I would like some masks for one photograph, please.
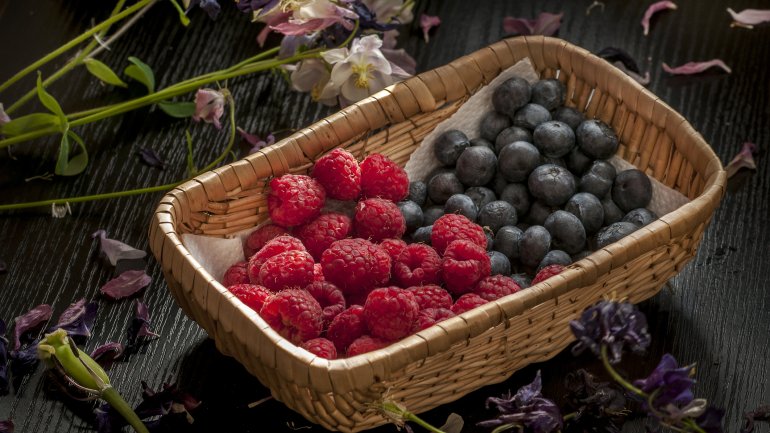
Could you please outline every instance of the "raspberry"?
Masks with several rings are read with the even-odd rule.
[[[272,293],[264,287],[258,285],[246,284],[237,284],[228,287],[228,290],[237,298],[246,305],[259,313],[266,301],[272,297]]]
[[[362,174],[361,183],[363,195],[369,198],[374,197],[378,197],[389,200],[395,203],[401,201],[408,195],[409,185],[409,180],[405,171],[388,157],[380,154],[372,154],[365,158],[360,165]]]
[[[322,254],[321,262],[325,279],[340,288],[345,295],[365,294],[373,288],[386,283],[390,278],[391,260],[386,250],[364,239],[344,239],[335,242]]]
[[[412,323],[419,311],[419,306],[412,292],[395,287],[376,288],[368,295],[364,308],[364,319],[370,332],[374,336],[389,340],[396,340],[404,337],[409,334]]]
[[[451,243],[446,249],[442,265],[442,276],[448,290],[455,295],[460,295],[471,291],[475,284],[481,279],[490,275],[491,271],[491,264],[490,259],[486,252],[485,248],[479,246],[468,240],[458,240]]]
[[[316,161],[311,174],[325,189],[330,198],[341,200],[353,200],[357,199],[361,192],[361,169],[355,157],[349,152],[343,149],[337,148],[322,157]]]
[[[521,290],[520,286],[510,277],[502,275],[494,275],[481,279],[476,285],[472,291],[487,301],[492,301],[516,292]]]
[[[328,359],[332,360],[337,358],[337,352],[333,343],[327,339],[323,338],[316,338],[303,342],[300,347],[322,358]]]
[[[377,198],[363,200],[358,202],[353,220],[357,236],[361,238],[378,242],[387,238],[400,238],[404,233],[406,229],[405,221],[403,216],[396,205],[392,202],[388,200]]]
[[[327,331],[327,338],[333,342],[336,348],[339,353],[344,353],[352,342],[366,333],[366,328],[363,317],[364,308],[359,305],[354,305],[337,315],[331,322]]]
[[[251,282],[255,284],[260,283],[259,274],[262,265],[270,258],[281,253],[289,251],[307,251],[300,240],[291,236],[286,235],[284,236],[279,236],[269,241],[256,253],[249,259],[248,272]]]
[[[451,308],[451,310],[454,314],[459,315],[465,312],[482,305],[487,303],[488,301],[482,298],[478,295],[474,293],[466,293],[458,298],[454,305]]]
[[[325,202],[326,193],[320,183],[309,176],[287,174],[270,180],[270,192],[268,198],[268,208],[270,217],[275,224],[287,227],[301,225],[315,218],[319,213]]]
[[[313,267],[313,280],[314,282],[321,281],[325,281],[321,264],[319,263],[315,263]]]
[[[305,289],[319,302],[323,310],[323,317],[325,328],[329,325],[333,318],[345,310],[346,304],[344,296],[340,289],[336,286],[328,282],[322,281],[310,283]]]
[[[265,303],[260,312],[261,316],[276,332],[296,345],[320,336],[323,328],[322,313],[321,305],[306,291],[301,289],[287,289],[274,295]]]
[[[321,215],[314,220],[302,226],[298,227],[295,231],[296,236],[300,239],[315,260],[319,260],[323,252],[335,241],[348,237],[352,229],[352,223],[350,218],[342,214],[336,213],[328,213]]]
[[[411,287],[407,289],[413,293],[421,310],[432,308],[451,308],[453,301],[451,295],[444,289],[436,285],[424,285],[426,286]]]
[[[393,264],[393,272],[395,280],[403,287],[417,286],[427,284],[440,284],[441,258],[435,250],[429,246],[422,244],[411,244],[404,249]]]
[[[564,266],[559,264],[554,264],[543,267],[536,275],[533,279],[531,283],[532,287],[533,286],[538,283],[546,280],[553,276],[560,274],[564,270]]]
[[[455,214],[446,214],[434,222],[431,237],[431,244],[442,256],[449,244],[457,240],[468,240],[486,249],[487,243],[487,239],[483,229],[463,215]]]
[[[378,338],[367,335],[363,335],[350,344],[347,350],[347,356],[350,357],[380,349],[389,345],[391,342]]]
[[[258,228],[249,235],[244,244],[244,253],[246,258],[248,259],[263,247],[268,242],[276,237],[290,234],[285,228],[272,224],[268,224]]]
[[[302,251],[288,251],[270,258],[263,264],[260,270],[259,276],[263,286],[273,291],[278,291],[290,287],[304,287],[313,282],[313,272],[314,262],[309,253]]]
[[[222,284],[227,287],[237,284],[246,284],[250,283],[248,271],[248,262],[242,261],[243,262],[238,262],[228,268],[225,272],[223,278]]]
[[[444,308],[429,308],[420,311],[417,316],[412,326],[411,332],[415,333],[427,328],[439,322],[455,316],[455,314],[450,309]]]
[[[390,256],[392,261],[395,261],[400,253],[405,249],[407,245],[402,239],[392,238],[390,239],[384,239],[378,244],[387,251]]]

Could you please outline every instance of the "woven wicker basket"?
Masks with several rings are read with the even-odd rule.
[[[503,381],[519,368],[553,357],[573,340],[567,322],[611,291],[636,303],[652,296],[694,256],[699,241],[724,191],[726,175],[711,148],[683,117],[617,69],[587,51],[556,38],[526,37],[505,40],[395,85],[310,126],[275,145],[244,159],[204,174],[174,189],[160,201],[150,229],[151,248],[160,263],[172,294],[182,309],[208,332],[221,352],[234,357],[271,390],[274,397],[312,421],[330,429],[353,433],[388,422],[369,405],[383,398],[402,403],[416,414],[454,400],[485,385]],[[348,359],[330,361],[316,357],[281,338],[256,313],[238,301],[191,256],[179,238],[184,233],[224,236],[256,225],[267,219],[266,198],[269,178],[287,173],[306,173],[316,159],[334,147],[344,147],[360,158],[377,151],[404,165],[423,138],[440,122],[450,116],[468,97],[507,67],[528,56],[542,78],[557,77],[568,86],[568,105],[613,125],[621,140],[618,155],[692,201],[620,241],[590,255],[548,281],[443,322],[378,351]]]

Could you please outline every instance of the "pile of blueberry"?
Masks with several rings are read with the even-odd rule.
[[[445,213],[460,213],[483,227],[487,235],[493,274],[510,275],[525,288],[537,270],[552,264],[568,265],[652,222],[658,217],[647,208],[652,196],[652,184],[644,172],[634,169],[618,172],[607,160],[617,152],[618,137],[611,127],[597,119],[587,119],[575,109],[564,106],[566,89],[560,81],[553,79],[540,80],[533,85],[520,78],[511,78],[494,90],[492,98],[494,111],[483,116],[480,125],[480,136],[471,139],[459,130],[447,130],[435,141],[435,157],[444,165],[422,181],[411,182],[408,199],[398,204],[407,224],[412,241],[430,244],[432,224]]]

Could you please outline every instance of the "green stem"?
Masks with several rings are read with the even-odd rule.
[[[633,385],[622,377],[611,365],[608,358],[607,351],[608,350],[606,345],[602,345],[601,350],[601,357],[603,364],[605,368],[615,381],[629,391],[637,395],[646,399],[648,395],[638,388]]]
[[[177,11],[181,22],[184,26],[188,26],[190,22],[186,15],[186,14],[183,8],[178,4],[176,0],[170,0],[173,6]]]
[[[687,426],[693,430],[698,433],[707,433],[701,427],[697,425],[697,424],[693,419],[689,418],[682,421]]]
[[[421,426],[427,430],[434,433],[446,433],[441,430],[435,427],[423,420],[413,413],[404,410],[403,414],[403,418],[406,420],[411,421]]]
[[[128,404],[116,390],[112,387],[108,387],[102,391],[100,397],[108,403],[132,426],[137,433],[149,433],[149,431],[142,421]]]

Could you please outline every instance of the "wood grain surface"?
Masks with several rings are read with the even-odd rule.
[[[726,409],[726,431],[738,431],[742,413],[770,400],[770,251],[769,205],[770,181],[766,151],[770,138],[770,25],[751,29],[731,28],[726,8],[769,8],[768,0],[678,0],[679,9],[654,16],[649,37],[643,37],[640,21],[648,2],[607,0],[604,8],[585,15],[591,0],[497,1],[433,1],[420,3],[418,9],[441,17],[442,23],[426,45],[416,22],[402,32],[402,45],[418,60],[418,71],[431,69],[501,39],[503,16],[533,17],[541,11],[566,13],[558,36],[594,52],[610,45],[628,50],[653,79],[648,88],[686,117],[714,148],[725,164],[746,140],[759,144],[758,171],[742,173],[731,181],[729,191],[704,237],[697,256],[661,294],[644,304],[654,341],[648,356],[628,356],[622,367],[630,376],[640,377],[653,368],[663,353],[670,352],[683,363],[698,362],[696,394]],[[96,329],[85,348],[89,350],[108,341],[122,341],[133,312],[130,300],[111,302],[99,296],[98,288],[114,275],[114,269],[98,256],[98,246],[89,236],[99,228],[135,247],[146,249],[149,219],[162,193],[72,205],[72,216],[54,220],[47,208],[0,214],[0,259],[8,263],[8,271],[0,276],[0,317],[7,322],[41,302],[53,305],[56,314],[82,296],[100,301]],[[184,178],[186,167],[185,129],[193,134],[196,163],[201,167],[216,157],[226,144],[227,132],[187,120],[173,120],[157,110],[144,109],[77,130],[86,141],[92,161],[84,174],[74,178],[24,180],[53,171],[56,140],[40,140],[13,146],[12,155],[0,151],[0,203],[8,203],[91,194],[164,184]],[[154,280],[143,295],[160,338],[109,371],[115,385],[132,404],[140,401],[142,379],[155,388],[170,378],[204,402],[192,430],[202,432],[321,431],[273,400],[249,409],[248,405],[270,394],[234,360],[219,354],[202,330],[181,312],[168,293],[157,262],[149,258],[145,267]],[[258,52],[255,39],[261,27],[252,23],[225,0],[222,15],[213,23],[200,10],[191,13],[192,25],[182,28],[168,2],[160,2],[100,59],[121,71],[132,54],[154,68],[159,87],[236,62]],[[112,5],[83,0],[0,1],[0,81],[107,16]],[[238,125],[259,135],[301,127],[335,111],[312,102],[306,94],[293,93],[280,75],[267,73],[233,80],[226,84],[236,99]],[[63,403],[47,385],[42,370],[13,385],[10,395],[0,398],[0,420],[12,417],[19,432],[73,432],[93,429],[92,404]],[[542,370],[546,397],[562,398],[564,373],[579,366],[599,373],[602,367],[587,354],[575,358],[567,351],[553,359],[518,372],[503,384],[487,387],[424,415],[439,426],[451,411],[462,414],[468,431],[481,431],[474,423],[495,415],[484,407],[484,399],[530,382],[537,369]],[[142,89],[107,90],[81,69],[49,88],[68,112],[125,99]],[[720,57],[734,70],[731,75],[710,71],[696,77],[670,77],[659,68],[662,61],[671,65]],[[136,154],[142,147],[154,148],[168,163],[165,171],[143,165]],[[6,106],[34,84],[31,77],[0,96]],[[624,431],[644,432],[643,420],[628,423]],[[394,432],[393,425],[377,429]]]

